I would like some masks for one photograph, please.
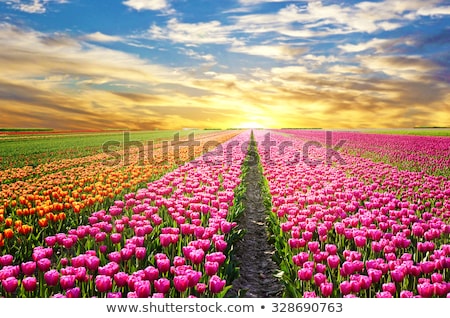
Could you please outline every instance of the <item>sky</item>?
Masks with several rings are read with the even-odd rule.
[[[237,0],[0,0],[0,127],[79,129],[120,129],[143,130],[157,129],[255,127],[279,128],[292,127],[323,128],[403,128],[421,126],[450,126],[450,0],[325,1]]]

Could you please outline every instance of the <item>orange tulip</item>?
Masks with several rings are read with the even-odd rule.
[[[13,222],[12,218],[6,218],[5,221],[5,226],[7,227],[11,227]]]
[[[19,228],[18,227],[18,232],[23,235],[27,235],[27,234],[31,233],[33,228],[29,225],[24,225]]]
[[[38,225],[42,228],[47,227],[48,225],[48,220],[46,218],[42,218],[38,220]]]
[[[13,238],[14,234],[13,230],[11,229],[5,229],[3,233],[4,237],[8,239],[9,239]]]
[[[20,204],[25,205],[27,202],[28,201],[24,198],[26,197],[20,196],[19,199]]]

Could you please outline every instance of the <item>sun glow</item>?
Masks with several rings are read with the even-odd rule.
[[[251,122],[244,122],[239,125],[238,128],[250,129],[253,128],[264,128],[264,127],[261,123],[253,121]]]

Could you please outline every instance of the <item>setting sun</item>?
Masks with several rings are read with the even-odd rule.
[[[239,125],[238,128],[243,128],[247,129],[254,128],[264,128],[264,126],[258,122],[254,121],[249,121],[251,122],[244,122]]]

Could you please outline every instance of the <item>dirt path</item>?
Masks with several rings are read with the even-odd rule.
[[[236,244],[236,249],[235,253],[237,261],[240,267],[240,277],[233,282],[233,287],[229,293],[229,297],[265,298],[274,297],[281,297],[282,285],[274,275],[278,267],[272,259],[274,248],[268,242],[268,234],[265,222],[265,208],[261,194],[260,181],[261,177],[257,165],[250,162],[250,169],[244,180],[247,186],[247,190],[244,200],[244,213],[238,221],[241,228],[248,230],[243,239]]]

